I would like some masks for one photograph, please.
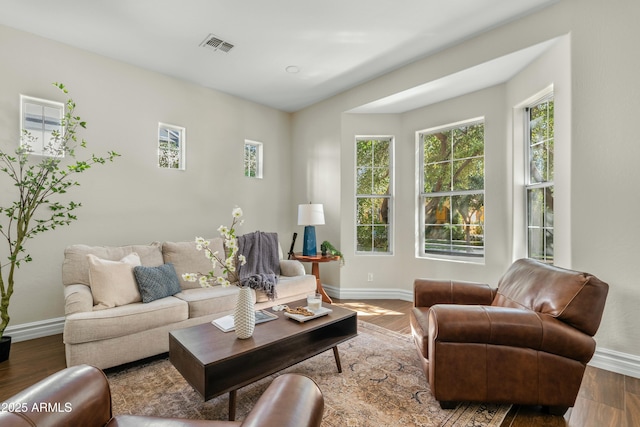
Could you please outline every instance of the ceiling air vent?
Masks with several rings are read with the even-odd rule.
[[[221,51],[226,53],[230,51],[234,46],[234,45],[219,38],[213,34],[209,34],[199,46],[216,51]]]

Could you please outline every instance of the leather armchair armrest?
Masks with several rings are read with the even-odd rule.
[[[81,312],[91,312],[93,309],[93,297],[89,286],[82,284],[72,284],[64,287],[65,307],[65,315],[68,315]]]
[[[445,280],[423,279],[416,279],[414,282],[414,307],[430,307],[439,304],[466,304],[491,305],[496,291],[487,284],[472,282]]]
[[[319,427],[322,420],[324,405],[324,399],[320,390],[313,380],[305,376],[297,374],[284,374],[275,379],[259,399],[254,407],[242,424],[243,427],[263,427],[267,426],[288,427]]]
[[[102,371],[94,367],[86,365],[78,365],[60,371],[31,386],[2,403],[4,408],[10,408],[9,412],[0,412],[0,426],[20,426],[24,425],[37,426],[104,426],[111,417],[111,398],[108,381]]]
[[[432,306],[429,312],[429,343],[440,342],[477,343],[526,348],[558,355],[585,362],[589,360],[595,350],[595,341],[591,337],[553,317],[530,310],[492,306],[446,305]]]

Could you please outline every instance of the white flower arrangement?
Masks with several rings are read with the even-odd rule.
[[[222,225],[217,229],[223,239],[224,255],[222,259],[218,251],[212,251],[210,247],[210,242],[201,237],[195,237],[196,249],[200,251],[205,251],[205,256],[212,262],[212,270],[205,274],[199,273],[185,273],[181,276],[185,281],[192,282],[197,282],[203,287],[211,287],[215,285],[221,285],[225,287],[233,285],[239,285],[238,266],[246,264],[246,259],[242,254],[238,255],[238,244],[235,229],[236,226],[241,226],[244,222],[242,218],[243,213],[241,208],[237,207],[232,210],[232,223],[230,228]],[[218,266],[221,266],[224,275],[216,276],[215,271]]]

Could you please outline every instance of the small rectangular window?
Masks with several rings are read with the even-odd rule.
[[[368,138],[358,137],[356,143],[356,253],[390,254],[392,250],[392,238],[391,234],[393,195],[392,168],[393,139],[389,137],[374,137]]]
[[[421,155],[419,178],[421,186],[420,193],[420,209],[419,216],[422,229],[420,239],[421,255],[429,254],[464,257],[484,257],[484,247],[484,123],[481,119],[422,131],[417,133]]]
[[[30,97],[21,94],[21,146],[26,147],[31,154],[60,157],[64,157],[64,150],[61,146],[62,140],[64,109],[64,103]]]
[[[527,130],[526,136],[527,174],[526,178],[527,232],[527,257],[549,263],[553,263],[554,257],[554,104],[553,97],[550,96],[525,109],[526,126]]]
[[[246,177],[259,178],[263,178],[263,144],[260,142],[245,140],[244,145],[244,174]]]
[[[158,164],[160,168],[183,170],[185,169],[185,147],[186,139],[185,135],[186,131],[185,128],[161,123],[159,123],[158,132]]]

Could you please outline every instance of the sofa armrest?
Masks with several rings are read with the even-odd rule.
[[[64,287],[65,307],[65,315],[68,315],[81,312],[89,312],[93,310],[93,297],[89,286],[81,284],[71,284]]]
[[[280,275],[288,277],[303,276],[306,274],[305,269],[302,263],[296,260],[286,260],[282,259],[279,261],[280,265]]]
[[[87,426],[104,426],[111,417],[111,398],[108,381],[102,371],[94,367],[86,365],[78,365],[60,371],[31,386],[2,403],[6,411],[0,411],[0,425],[8,427],[13,426]]]
[[[461,281],[445,280],[423,279],[416,279],[414,282],[414,307],[430,307],[437,304],[467,304],[490,305],[495,295],[496,290],[491,288],[488,284]]]
[[[259,399],[254,407],[242,424],[243,427],[263,427],[267,426],[290,427],[319,427],[323,418],[324,400],[323,395],[314,381],[305,376],[297,374],[283,374],[275,379]]]
[[[592,337],[550,316],[524,309],[489,306],[455,305],[434,305],[429,311],[429,348],[433,348],[436,342],[489,344],[499,346],[526,348],[558,355],[587,363],[595,352],[595,342]]]

